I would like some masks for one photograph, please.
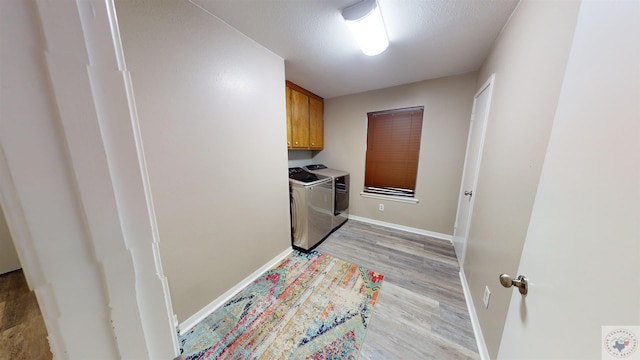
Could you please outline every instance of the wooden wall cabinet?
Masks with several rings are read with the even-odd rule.
[[[287,145],[289,150],[323,150],[324,140],[324,103],[322,98],[288,81],[287,80],[286,85],[287,130]]]

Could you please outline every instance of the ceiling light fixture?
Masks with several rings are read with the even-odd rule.
[[[342,10],[342,15],[354,36],[362,51],[365,55],[372,56],[380,54],[388,47],[389,43],[381,13],[376,0],[363,0]]]

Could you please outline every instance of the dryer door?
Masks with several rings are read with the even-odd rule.
[[[305,191],[303,187],[293,186],[292,185],[290,193],[291,228],[292,245],[302,248],[307,248],[307,239],[306,235],[307,227],[306,220],[307,216],[306,201],[305,197],[306,197]]]
[[[307,192],[307,211],[308,239],[308,249],[316,245],[328,235],[329,235],[332,229],[332,199],[333,199],[331,179],[327,178],[325,182],[308,187]]]

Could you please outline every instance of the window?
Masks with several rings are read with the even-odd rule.
[[[365,183],[364,193],[366,193],[407,197],[413,198],[415,192],[424,106],[368,113],[367,147],[366,154]]]

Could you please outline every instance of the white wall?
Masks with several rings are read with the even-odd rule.
[[[519,4],[479,71],[478,87],[492,74],[496,74],[491,107],[488,119],[485,142],[477,184],[474,194],[475,201],[464,262],[464,271],[490,356],[496,358],[512,291],[504,291],[498,282],[499,273],[516,273],[526,234],[563,78],[580,2],[568,1],[535,1],[523,0]],[[489,287],[491,294],[490,306],[486,310],[482,301],[485,286]]]
[[[499,352],[500,359],[599,359],[602,345],[601,326],[640,325],[640,190],[640,41],[640,3],[628,1],[614,2],[584,1],[581,6],[573,42],[521,261],[519,272],[529,277],[532,284],[525,301],[516,291],[512,297]]]
[[[4,213],[0,210],[0,274],[10,272],[21,268],[20,262],[8,227]]]
[[[300,167],[314,163],[313,162],[313,154],[317,151],[305,150],[288,150],[288,167]]]
[[[181,322],[197,312],[290,246],[289,207],[287,165],[286,131],[284,60],[188,1],[162,0],[116,1],[117,12],[127,65],[131,72],[159,231],[162,260],[169,282],[175,312]]]
[[[405,226],[443,235],[452,235],[465,150],[477,73],[425,81],[384,89],[329,99],[325,99],[325,149],[314,156],[313,163],[323,163],[329,167],[346,171],[351,173],[350,214],[379,221]],[[424,112],[416,193],[419,204],[410,204],[362,197],[359,193],[363,190],[366,152],[367,112],[400,108],[424,105]],[[384,212],[378,210],[378,203],[386,204]]]

